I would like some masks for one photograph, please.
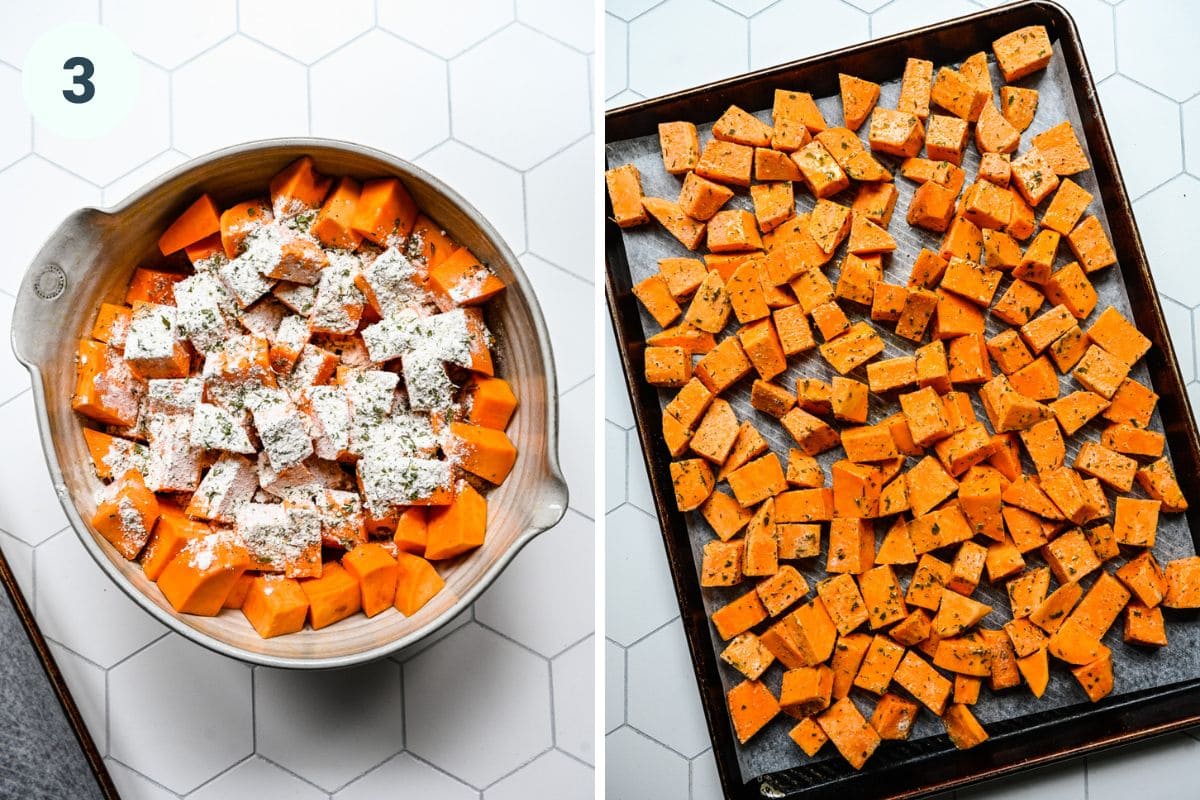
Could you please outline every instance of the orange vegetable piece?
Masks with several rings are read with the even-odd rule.
[[[727,701],[735,733],[739,741],[744,744],[777,715],[780,710],[778,702],[767,687],[762,682],[747,680],[733,687],[728,693]]]
[[[517,457],[517,452],[515,447],[503,431],[467,423],[453,422],[449,426],[454,442],[450,447],[451,454],[464,469],[494,484],[501,484],[509,473]]]
[[[236,204],[223,212],[220,217],[220,235],[222,247],[226,257],[233,260],[242,250],[245,239],[254,228],[270,222],[273,218],[270,206],[263,200],[251,200]]]
[[[157,585],[176,612],[215,617],[219,613],[228,595],[242,575],[251,566],[251,556],[239,539],[230,531],[218,531],[192,539],[165,567],[157,580]]]
[[[424,556],[431,561],[451,558],[483,544],[485,538],[487,517],[487,500],[468,484],[464,484],[449,505],[429,507],[427,526],[427,538]]]
[[[381,178],[364,182],[351,222],[351,228],[365,238],[383,247],[406,239],[415,225],[418,208],[402,182],[395,178]]]
[[[334,190],[326,199],[310,228],[310,233],[326,246],[349,249],[357,248],[363,237],[351,227],[361,192],[361,185],[351,177],[343,177]]]
[[[322,175],[316,171],[311,156],[303,156],[290,164],[274,177],[269,184],[272,207],[276,215],[284,216],[320,207],[333,182],[331,178]]]
[[[159,506],[155,494],[146,488],[142,475],[135,470],[131,470],[105,489],[104,497],[98,504],[91,521],[94,528],[128,560],[136,558],[145,545],[159,516]]]
[[[135,270],[128,287],[124,300],[127,305],[132,305],[138,301],[171,306],[175,306],[174,291],[174,285],[188,276],[186,274],[140,267]]]
[[[362,602],[361,591],[357,580],[338,563],[331,562],[324,565],[321,577],[300,579],[300,585],[309,602],[310,624],[314,630],[318,630],[348,617],[360,611]]]
[[[849,697],[839,700],[817,718],[817,723],[833,743],[840,753],[856,770],[860,770],[881,742],[880,736],[862,715]]]
[[[381,544],[374,542],[366,542],[355,547],[344,555],[341,562],[346,570],[360,585],[362,610],[367,617],[371,617],[393,605],[396,596],[397,574],[396,561]]]
[[[298,580],[278,574],[265,574],[252,577],[240,610],[262,638],[270,638],[302,630],[309,610],[308,596]]]
[[[158,242],[160,251],[164,256],[172,254],[221,230],[220,214],[214,201],[208,194],[203,194],[192,203],[161,235]]]
[[[505,284],[489,269],[481,263],[466,247],[456,250],[443,260],[429,269],[429,285],[436,291],[456,305],[463,306],[472,306],[484,303],[504,290]]]
[[[397,580],[394,607],[407,617],[415,614],[444,587],[445,582],[432,564],[420,556],[401,551],[397,555]]]
[[[839,73],[839,82],[843,111],[843,118],[847,128],[857,131],[870,114],[879,98],[880,88],[879,84],[849,75]]]
[[[157,580],[167,565],[191,540],[207,535],[213,531],[208,523],[190,518],[176,506],[165,503],[159,503],[159,516],[148,541],[142,553],[141,563],[144,574],[151,580]]]

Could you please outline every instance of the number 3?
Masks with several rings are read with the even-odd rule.
[[[62,68],[69,71],[78,68],[80,72],[72,76],[72,83],[79,90],[63,90],[62,94],[67,101],[76,104],[84,104],[93,98],[95,94],[95,84],[90,80],[94,74],[94,64],[89,58],[77,56],[67,59]]]

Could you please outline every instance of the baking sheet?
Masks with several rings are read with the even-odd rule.
[[[1130,647],[1121,642],[1122,618],[1104,639],[1114,655],[1114,697],[1167,686],[1200,676],[1200,622],[1194,614],[1167,612],[1168,647],[1160,650]],[[1049,718],[1047,712],[1089,702],[1065,666],[1053,660],[1051,685],[1039,701],[1023,686],[995,694],[985,688],[973,712],[992,732],[1015,725],[1023,729]],[[840,763],[840,756],[828,746],[810,760],[786,735],[794,721],[782,714],[747,744],[736,748],[743,781],[791,767]],[[1055,56],[1046,70],[1016,83],[1039,90],[1040,102],[1034,122],[1022,135],[1021,153],[1028,148],[1032,136],[1068,118],[1088,150],[1061,47],[1056,41]],[[640,169],[645,195],[676,198],[681,180],[663,171],[657,135],[609,143],[605,152],[610,166],[631,162]],[[906,284],[914,257],[923,246],[937,250],[941,236],[908,226],[903,218],[916,185],[897,176],[898,199],[890,231],[897,241],[897,251],[885,259],[885,281]],[[621,231],[633,283],[656,272],[659,258],[692,255],[653,220],[647,225]],[[724,394],[742,419],[751,419],[783,462],[793,441],[774,419],[755,410],[749,404],[751,377]],[[923,710],[907,743],[885,742],[865,768],[928,752],[931,738],[945,734],[941,722]],[[1154,553],[1160,562],[1196,554],[1186,516],[1163,514]],[[1108,304],[1131,318],[1130,302],[1118,265],[1090,276],[1101,300],[1084,327]],[[791,388],[799,377],[831,378],[834,370],[814,351],[789,359],[789,370],[775,382]],[[998,628],[1007,618],[1008,602],[1003,583],[991,587],[985,580],[973,595],[997,609],[982,622],[985,627]],[[703,544],[714,536],[701,514],[686,514],[689,541],[698,572]],[[1071,177],[1095,197],[1089,210],[1110,231],[1092,170]],[[812,586],[822,576],[829,527],[825,524],[820,557],[795,563]],[[703,590],[707,614],[746,591],[748,583],[738,587]],[[888,347],[879,359],[911,353],[914,345],[896,336],[885,324],[876,327]],[[841,124],[841,99],[837,95],[815,98],[829,125]],[[895,107],[903,64],[895,64],[895,79],[881,84],[880,107]],[[1068,441],[1068,463],[1072,462],[1082,440],[1098,440],[1102,424],[1093,422]],[[896,411],[899,405],[871,397],[870,422],[876,422]],[[720,676],[726,690],[742,679],[735,669],[719,661]],[[857,688],[850,696],[868,717],[875,699]],[[979,155],[969,146],[963,165],[969,178],[976,173]],[[815,198],[798,188],[797,211],[811,211]],[[782,670],[773,666],[763,678],[777,695]],[[849,302],[841,303],[852,320],[868,317],[867,309]],[[742,190],[726,206],[753,210],[748,194]],[[835,284],[844,244],[824,270]],[[1130,374],[1148,386],[1154,383],[1143,361]],[[643,331],[649,334],[660,329],[650,316],[641,309]],[[818,457],[824,468],[843,456],[839,448]],[[1005,85],[989,52],[989,67],[994,87]],[[1059,249],[1056,267],[1073,260],[1065,242]],[[877,157],[897,174],[899,160],[878,153]],[[1069,377],[1061,377],[1062,395],[1078,387]],[[1026,554],[1027,566],[1043,565],[1040,553]],[[748,109],[770,125],[770,109]],[[699,126],[702,144],[710,138],[711,122]],[[720,652],[725,644],[710,630],[714,654]],[[896,567],[906,587],[913,567]],[[988,336],[1007,326],[989,318]],[[1162,432],[1162,421],[1156,410],[1149,427]],[[848,205],[853,198],[853,187],[835,199]],[[660,405],[667,404],[674,392],[659,391]],[[998,299],[1012,281],[1007,274],[996,295]],[[1125,560],[1119,558],[1104,565],[1110,573]],[[864,367],[850,375],[865,382]],[[876,523],[877,541],[887,526]],[[977,417],[986,419],[976,396]],[[782,85],[778,88],[805,90],[804,86]],[[1082,581],[1086,589],[1094,582],[1094,575]],[[864,143],[868,125],[858,131]],[[1026,471],[1034,471],[1023,454]],[[733,321],[725,336],[737,328]]]

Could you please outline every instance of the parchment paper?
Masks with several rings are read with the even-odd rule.
[[[1113,652],[1115,696],[1200,677],[1200,621],[1195,614],[1167,612],[1168,647],[1158,650],[1125,645],[1122,641],[1123,614],[1104,639]],[[1089,702],[1066,666],[1051,657],[1051,683],[1040,701],[1023,685],[995,694],[985,684],[973,712],[983,725]],[[796,720],[782,714],[738,751],[743,780],[786,768],[841,758],[830,744],[810,760],[786,735]],[[1032,136],[1068,118],[1086,150],[1078,109],[1058,43],[1049,68],[1016,83],[1039,90],[1040,100],[1035,120],[1022,135],[1018,155],[1029,148]],[[875,154],[895,174],[899,195],[889,230],[897,242],[897,251],[884,258],[885,281],[906,284],[915,255],[925,246],[937,251],[941,236],[909,226],[904,218],[916,184],[899,176],[899,159]],[[676,199],[682,180],[663,171],[657,135],[607,144],[609,166],[632,163],[639,168],[645,195]],[[693,255],[652,219],[649,224],[622,231],[634,283],[656,272],[660,258]],[[742,420],[751,419],[784,464],[793,440],[774,419],[749,406],[751,375],[724,394]],[[1161,562],[1196,554],[1185,515],[1163,513],[1160,518],[1154,555]],[[1090,275],[1100,298],[1096,309],[1080,326],[1085,329],[1108,304],[1130,317],[1129,300],[1118,264]],[[797,377],[831,378],[834,372],[815,350],[789,359],[789,370],[774,382],[793,389]],[[981,626],[998,629],[1010,616],[1004,584],[990,585],[985,577],[973,596],[995,608]],[[697,571],[700,565],[703,545],[715,535],[698,511],[685,515]],[[793,563],[812,586],[823,577],[829,524],[824,522],[820,557]],[[753,586],[746,581],[738,587],[703,590],[705,609],[709,614]],[[1095,197],[1087,212],[1096,214],[1111,238],[1094,173],[1090,170],[1071,178]],[[879,359],[912,353],[915,345],[895,335],[887,323],[874,325],[888,346]],[[945,734],[942,723],[922,707],[909,741]],[[1067,464],[1072,463],[1082,440],[1098,440],[1105,421],[1099,419],[1068,439]],[[829,126],[843,124],[839,96],[815,98]],[[879,107],[896,107],[903,64],[896,64],[895,79],[882,85]],[[875,423],[900,409],[872,394],[869,421]],[[963,164],[969,184],[976,174],[979,158],[972,136]],[[877,698],[856,688],[850,694],[868,719]],[[796,191],[798,213],[810,211],[816,200],[798,183]],[[838,301],[852,321],[869,317],[869,309],[847,301]],[[740,673],[719,660],[725,690],[742,680]],[[783,669],[774,664],[763,678],[777,696]],[[824,270],[836,285],[845,243]],[[753,210],[748,194],[742,190],[725,206]],[[1153,386],[1153,379],[1142,362],[1129,373],[1138,381]],[[839,447],[818,457],[825,469],[844,454]],[[1065,240],[1059,248],[1056,268],[1074,260]],[[660,328],[642,308],[642,325],[648,336]],[[1068,376],[1060,377],[1061,396],[1080,387]],[[897,566],[897,574],[905,588],[913,573],[912,566]],[[1036,550],[1025,555],[1027,567],[1043,566],[1044,560]],[[1005,84],[989,52],[993,86],[997,89]],[[1007,326],[989,317],[987,331],[989,337]],[[711,123],[699,126],[702,146],[711,138]],[[770,109],[747,109],[770,125]],[[853,187],[835,199],[849,206],[855,193]],[[715,654],[726,645],[710,627]],[[1007,273],[995,296],[998,301],[1012,281]],[[1126,560],[1122,556],[1103,565],[1111,573]],[[893,743],[884,742],[873,758],[880,761]],[[672,397],[673,389],[659,392],[663,407]],[[955,550],[947,547],[936,555],[950,561]],[[864,366],[849,375],[866,383]],[[1156,410],[1150,428],[1164,430]],[[975,396],[976,415],[986,423],[986,416]],[[876,522],[877,543],[888,525]],[[1095,572],[1082,581],[1086,591],[1095,580]],[[858,132],[865,145],[869,121]],[[1035,472],[1022,450],[1025,471]],[[804,86],[780,85],[783,89],[804,90]],[[723,336],[737,329],[733,319]],[[1133,496],[1144,496],[1135,484]],[[1106,490],[1111,505],[1115,494]]]

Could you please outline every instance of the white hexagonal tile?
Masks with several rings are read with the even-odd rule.
[[[783,0],[750,20],[751,67],[756,69],[787,62],[868,39],[868,16],[860,11],[834,0]],[[804,24],[805,19],[820,20],[820,24]]]
[[[560,397],[560,464],[570,489],[569,507],[591,519],[595,517],[595,429],[594,386],[592,378],[582,383]]]
[[[29,46],[44,33],[60,25],[71,22],[98,23],[98,3],[94,0],[61,0],[63,2],[23,4],[19,13],[7,13],[0,29],[0,58],[12,66],[19,67],[23,65]]]
[[[1101,80],[1115,71],[1115,42],[1112,10],[1110,6],[1099,0],[1059,0],[1065,6],[1077,24],[1087,60],[1096,81]]]
[[[627,89],[606,100],[606,107],[612,109],[635,103],[646,98],[645,96],[636,92]]]
[[[415,758],[405,751],[390,759],[380,766],[354,781],[333,796],[338,800],[375,800],[379,798],[393,796],[400,786],[402,795],[417,798],[436,798],[447,800],[474,800],[479,797],[476,791],[443,772]]]
[[[128,116],[111,132],[100,137],[80,140],[60,136],[38,125],[35,129],[35,150],[48,160],[98,185],[106,185],[167,149],[170,143],[169,94],[169,80],[167,72],[139,59],[138,68],[140,85],[137,99]]]
[[[713,0],[717,3],[747,17],[751,17],[773,4],[777,0]]]
[[[1084,800],[1087,794],[1084,759],[1077,759],[1069,762],[1031,771],[1012,777],[991,781],[979,786],[957,790],[956,800],[1002,800],[1017,797],[1053,798],[1057,800]],[[1109,756],[1105,755],[1100,761],[1106,760]]]
[[[189,800],[263,800],[276,797],[285,797],[289,800],[323,800],[328,797],[325,793],[268,761],[258,756],[247,759],[187,796]]]
[[[248,666],[196,645],[173,633],[109,671],[109,746],[112,756],[175,792],[186,793],[253,751],[251,708],[251,674]],[[111,625],[105,625],[105,635],[111,635]]]
[[[403,707],[399,665],[387,659],[342,670],[321,672],[259,668],[255,671],[257,752],[328,791],[335,790],[400,751],[403,746]]]
[[[524,26],[512,26],[453,60],[450,64],[453,136],[521,170],[529,168],[587,133],[591,128],[590,99],[590,78],[587,57]]]
[[[672,586],[663,544],[656,520],[627,504],[606,515],[606,635],[620,645],[627,645],[668,622],[680,613]]]
[[[568,513],[556,527],[539,535],[522,550],[491,587],[475,603],[475,619],[547,657],[554,656],[592,630],[594,621],[594,523],[577,513]]]
[[[628,28],[627,23],[608,12],[605,16],[605,97],[610,98],[627,87],[628,71]]]
[[[591,52],[594,48],[594,5],[588,2],[563,2],[559,0],[516,0],[517,20],[583,52]]]
[[[463,626],[473,621],[474,617],[474,609],[472,605],[447,622],[434,632],[427,635],[418,643],[405,649],[400,653],[392,657],[395,662],[400,663],[410,660],[448,636]]]
[[[140,189],[149,182],[188,160],[184,154],[174,150],[168,150],[154,157],[106,186],[102,191],[102,201],[106,207],[112,207],[129,197],[132,193]]]
[[[173,69],[233,33],[237,27],[236,0],[188,0],[167,4],[150,0],[122,0],[104,3],[103,23],[122,36],[136,53],[165,68]]]
[[[603,325],[605,341],[605,413],[606,419],[627,430],[633,427],[635,423],[615,338],[611,324],[606,321]],[[607,313],[606,306],[601,313]]]
[[[1162,3],[1155,0],[1128,0],[1116,8],[1116,21],[1118,36],[1118,55],[1121,72],[1179,101],[1186,99],[1200,90],[1200,70],[1184,67],[1180,61],[1181,54],[1190,53],[1200,37],[1200,7],[1192,3]]]
[[[35,603],[34,566],[34,548],[5,532],[0,531],[0,548],[7,563],[27,604],[33,608]]]
[[[625,699],[626,685],[625,662],[626,654],[624,648],[606,639],[605,644],[605,732],[610,733],[625,723]]]
[[[138,606],[102,572],[83,547],[73,530],[67,528],[40,545],[35,553],[37,619],[44,635],[101,666],[108,667],[162,636],[167,629]]]
[[[693,670],[681,622],[676,620],[628,648],[627,666],[628,698],[628,724],[689,758],[694,757],[711,745],[695,682],[687,678]]]
[[[1200,230],[1192,222],[1200,212],[1200,180],[1189,175],[1181,175],[1143,197],[1134,204],[1135,214],[1158,290],[1183,304],[1193,307],[1200,304],[1200,282],[1196,282],[1192,263],[1200,245]]]
[[[1200,175],[1200,96],[1199,96],[1182,105],[1182,123],[1184,134],[1184,143],[1186,168],[1193,174]]]
[[[82,716],[88,731],[100,752],[105,752],[107,745],[107,732],[106,685],[105,670],[57,644],[48,642],[55,663],[62,674],[71,695]]]
[[[0,269],[0,286],[15,296],[26,269],[49,235],[69,213],[81,207],[98,204],[101,194],[96,187],[35,155],[21,160],[0,172],[0,216],[4,219],[8,237],[5,253],[5,263]]]
[[[979,8],[964,0],[895,0],[871,15],[871,36],[880,37],[960,16],[977,12]]]
[[[704,800],[721,798],[723,794],[715,759],[711,749],[697,756],[690,762],[691,776],[691,787],[693,800]]]
[[[560,393],[572,389],[594,372],[594,327],[590,311],[593,307],[594,291],[592,284],[532,254],[527,254],[521,258],[521,263],[535,291],[550,334],[556,367],[558,386]]]
[[[312,131],[315,135],[349,139],[392,152],[403,157],[414,157],[445,139],[449,134],[445,63],[384,31],[374,30],[310,68],[312,108]],[[394,109],[391,113],[371,113],[369,108]],[[418,124],[409,123],[404,118],[411,114],[420,120]]]
[[[31,118],[26,109],[23,98],[20,72],[5,65],[0,65],[0,106],[6,109],[7,120],[4,126],[0,126],[0,168],[7,166],[30,152],[31,148]]]
[[[606,790],[609,796],[629,800],[663,800],[689,797],[689,773],[688,762],[676,753],[626,726],[606,736]]]
[[[30,387],[30,378],[29,374],[16,358],[10,346],[0,346],[0,403],[7,402]],[[7,295],[0,294],[0,331],[10,331],[11,327],[15,301]]]
[[[1159,296],[1168,327],[1172,342],[1184,381],[1188,382],[1196,378],[1194,336],[1193,312],[1178,302],[1166,296]]]
[[[487,786],[550,746],[552,721],[547,677],[549,665],[542,659],[477,624],[464,627],[404,665],[405,714],[407,749],[438,767],[477,787]]]
[[[512,5],[491,0],[460,0],[454,3],[416,3],[409,0],[378,0],[378,21],[379,25],[445,58],[453,57],[511,22],[514,18]]]
[[[155,783],[109,756],[105,761],[106,766],[121,797],[127,800],[178,800],[178,795]]]
[[[176,149],[193,156],[235,143],[271,137],[304,134],[308,129],[308,102],[304,67],[256,42],[237,35],[173,72],[173,144]],[[247,79],[268,90],[255,92],[241,100],[231,100],[229,87],[246,85]],[[237,103],[236,113],[224,113],[232,101]],[[221,114],[221,124],[213,124],[214,114]]]
[[[557,751],[550,751],[495,784],[485,792],[485,800],[524,800],[535,797],[550,798],[557,800],[585,800],[594,797],[594,771]]]
[[[696,3],[691,0],[668,0],[631,22],[629,33],[629,88],[647,96],[654,96],[705,83],[744,72],[748,66],[745,18],[729,9],[710,3]],[[679,36],[680,19],[685,13],[689,24],[687,36]]]
[[[372,27],[374,23],[374,3],[370,0],[339,0],[336,13],[327,13],[330,7],[321,0],[253,0],[239,4],[238,14],[240,31],[303,62],[311,63]],[[286,24],[287,19],[304,20],[309,24]]]
[[[637,430],[628,431],[628,439],[627,450],[629,454],[626,480],[628,501],[649,514],[656,513],[653,494],[651,489],[643,453]]]
[[[590,636],[555,658],[552,662],[555,734],[555,743],[558,748],[590,764],[594,763],[595,739],[595,638]]]
[[[11,501],[0,503],[0,528],[28,544],[35,546],[66,526],[67,520],[54,490],[44,458],[35,418],[32,393],[28,391],[0,406],[0,428],[9,432],[6,438],[9,451],[23,456],[0,459],[0,481]]]
[[[607,13],[612,13],[620,19],[627,21],[643,14],[655,7],[662,4],[665,0],[606,0],[605,7]]]
[[[1099,86],[1101,104],[1108,112],[1105,118],[1111,134],[1123,177],[1130,197],[1136,198],[1183,170],[1179,130],[1179,114],[1177,105],[1120,75],[1116,75]]]
[[[1200,743],[1185,735],[1176,735],[1169,738],[1123,748],[1103,758],[1089,758],[1087,772],[1088,800],[1113,800],[1135,796],[1144,800],[1164,800],[1181,797],[1181,786],[1195,786],[1200,779]],[[1162,776],[1171,776],[1168,781]]]
[[[605,428],[605,476],[606,513],[611,511],[626,501],[626,481],[625,468],[627,455],[626,450],[626,431],[606,419]]]
[[[891,0],[846,0],[851,4],[869,13],[874,11],[887,4]]]
[[[588,136],[529,171],[525,177],[529,223],[529,250],[591,282],[595,276],[594,159],[594,139]]]
[[[526,250],[525,215],[525,196],[521,174],[511,168],[456,141],[452,140],[442,143],[419,158],[417,163],[444,181],[461,194],[495,226],[511,249],[516,253]]]

